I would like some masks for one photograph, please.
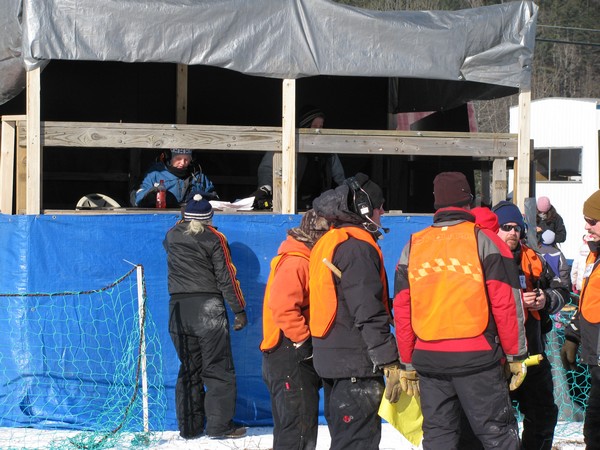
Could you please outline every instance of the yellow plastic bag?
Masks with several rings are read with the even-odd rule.
[[[420,400],[408,395],[403,391],[397,403],[391,403],[383,396],[378,413],[381,417],[389,423],[403,435],[409,442],[415,446],[419,446],[422,440],[423,434],[422,428],[423,418],[421,410]]]

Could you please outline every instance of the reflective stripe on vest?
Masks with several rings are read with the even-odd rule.
[[[489,315],[488,301],[483,272],[479,258],[477,241],[475,237],[475,224],[467,221],[448,227],[430,227],[412,235],[408,268],[408,273],[411,302],[411,319],[414,332],[423,341],[470,338],[481,335],[488,325]]]
[[[543,264],[539,255],[533,250],[522,244],[521,269],[525,276],[526,286],[526,291],[530,292],[537,288],[537,283],[543,271]],[[531,314],[536,320],[540,320],[540,316],[539,311],[524,309],[526,315]]]
[[[600,272],[595,265],[594,269],[588,277],[583,279],[583,285],[580,297],[581,313],[585,320],[595,324],[600,323]],[[586,260],[586,267],[592,264],[597,265],[597,253],[591,251]]]
[[[309,257],[301,252],[288,252],[276,256],[272,259],[270,273],[267,281],[263,303],[263,339],[260,345],[260,351],[268,351],[273,349],[278,346],[281,340],[281,329],[275,324],[269,304],[271,296],[271,287],[277,268],[284,257],[289,256],[295,256],[302,257],[309,261]]]
[[[327,334],[336,317],[338,304],[333,272],[322,262],[325,257],[331,263],[335,252],[339,245],[351,237],[368,243],[377,250],[380,260],[380,277],[383,287],[382,301],[388,314],[390,314],[387,284],[387,278],[383,262],[383,256],[381,250],[374,241],[371,233],[363,229],[352,227],[332,229],[318,240],[311,253],[309,271],[310,313],[311,320],[309,325],[312,336],[320,338]]]

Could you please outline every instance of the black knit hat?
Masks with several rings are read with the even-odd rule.
[[[311,105],[308,105],[301,109],[299,116],[300,118],[298,128],[310,128],[311,125],[314,119],[318,117],[325,118],[325,114],[321,109]]]
[[[441,208],[453,206],[459,207],[468,205],[472,202],[473,198],[469,184],[464,174],[460,172],[442,172],[436,176],[433,183],[434,187],[434,207],[436,210]]]
[[[362,189],[367,193],[370,199],[373,208],[380,208],[383,204],[385,200],[384,198],[382,189],[375,183],[371,180],[369,178],[366,174],[359,172],[354,177],[359,184]],[[352,195],[352,191],[350,194]]]

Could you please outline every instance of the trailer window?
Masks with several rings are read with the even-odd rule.
[[[536,181],[563,182],[581,182],[581,165],[582,147],[574,148],[538,148],[534,149],[534,160],[536,172]]]

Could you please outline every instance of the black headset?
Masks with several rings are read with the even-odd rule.
[[[352,202],[349,197],[349,208],[365,219],[369,220],[373,212],[373,207],[372,202],[368,194],[361,186],[355,177],[351,177],[346,180],[346,183],[352,192]]]

